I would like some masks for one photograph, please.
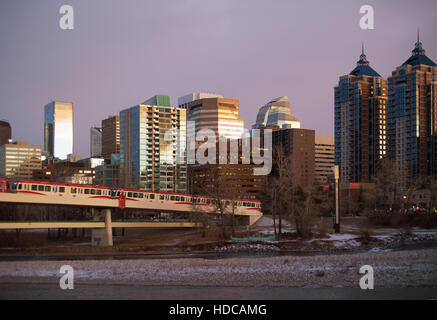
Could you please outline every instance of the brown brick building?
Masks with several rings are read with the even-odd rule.
[[[11,127],[9,123],[9,122],[3,120],[1,121],[0,122],[0,146],[8,143],[11,138]]]
[[[227,139],[227,156],[226,160],[220,158],[219,152],[220,147],[218,142],[216,149],[216,164],[196,165],[189,166],[188,172],[189,180],[189,190],[191,194],[200,194],[213,196],[218,193],[222,197],[237,199],[259,199],[261,191],[263,190],[267,175],[254,175],[254,169],[258,167],[262,167],[262,165],[256,165],[252,163],[244,164],[242,160],[242,142],[241,139],[232,141],[238,144],[238,163],[233,164],[230,155],[231,141]],[[221,162],[226,164],[218,164]]]
[[[112,116],[102,121],[102,156],[105,158],[111,158],[111,154],[120,153],[120,116]]]
[[[290,157],[291,167],[293,171],[294,184],[300,186],[305,189],[310,188],[314,184],[315,170],[315,131],[308,129],[285,129],[272,132],[272,139],[273,149],[276,146],[282,145],[285,156]],[[275,167],[275,160],[273,160],[273,167]]]

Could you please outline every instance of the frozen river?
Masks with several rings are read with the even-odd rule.
[[[150,286],[128,285],[96,285],[80,284],[76,285],[74,290],[60,290],[58,284],[0,284],[0,299],[112,299],[169,300],[283,300],[330,299],[422,299],[437,299],[437,288],[376,288],[372,290],[362,290],[358,288],[331,288],[327,287],[315,288],[265,287],[200,287],[178,286]]]

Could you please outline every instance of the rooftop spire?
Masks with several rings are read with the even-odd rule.
[[[362,54],[360,55],[360,59],[357,63],[358,66],[363,65],[369,65],[369,61],[368,61],[366,56],[364,52],[364,44],[362,41]]]
[[[412,52],[413,55],[425,55],[425,51],[421,42],[420,41],[420,30],[418,27],[417,34],[417,42],[416,42],[414,50]]]

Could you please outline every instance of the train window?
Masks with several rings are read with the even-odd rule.
[[[132,197],[132,192],[128,192],[128,197],[132,198],[130,197]]]
[[[65,191],[65,187],[59,187],[59,191],[60,193],[64,193]]]
[[[19,184],[18,186],[18,190],[22,190],[22,184]]]
[[[83,193],[88,194],[90,193],[90,190],[88,189],[84,189],[85,192]]]
[[[71,193],[74,194],[78,193],[77,192],[77,189],[74,187],[71,188]]]
[[[135,198],[138,198],[138,193],[133,193],[133,197]]]
[[[33,191],[37,191],[37,185],[32,185],[31,190]]]
[[[164,200],[165,196],[164,198],[164,195],[160,195],[160,200]]]
[[[91,195],[95,195],[96,194],[96,190],[94,189],[90,189],[90,193]]]
[[[44,191],[44,186],[40,185],[39,187],[38,185],[38,191]]]
[[[155,195],[154,194],[150,194],[150,199],[154,199],[155,197]]]
[[[175,196],[171,196],[170,199],[172,201],[176,200],[175,199]]]
[[[180,201],[185,201],[185,199],[182,195],[182,197],[180,197]]]
[[[102,190],[96,190],[96,195],[101,195],[102,194]]]
[[[138,196],[139,198],[143,198],[144,194],[143,196],[143,193],[139,193]]]
[[[45,186],[45,192],[51,192],[51,187],[49,186]]]

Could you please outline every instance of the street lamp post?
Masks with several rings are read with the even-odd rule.
[[[339,196],[339,166],[337,165],[332,169],[334,170],[335,188],[335,206],[336,212],[335,216],[334,229],[335,233],[340,233],[340,219]]]

